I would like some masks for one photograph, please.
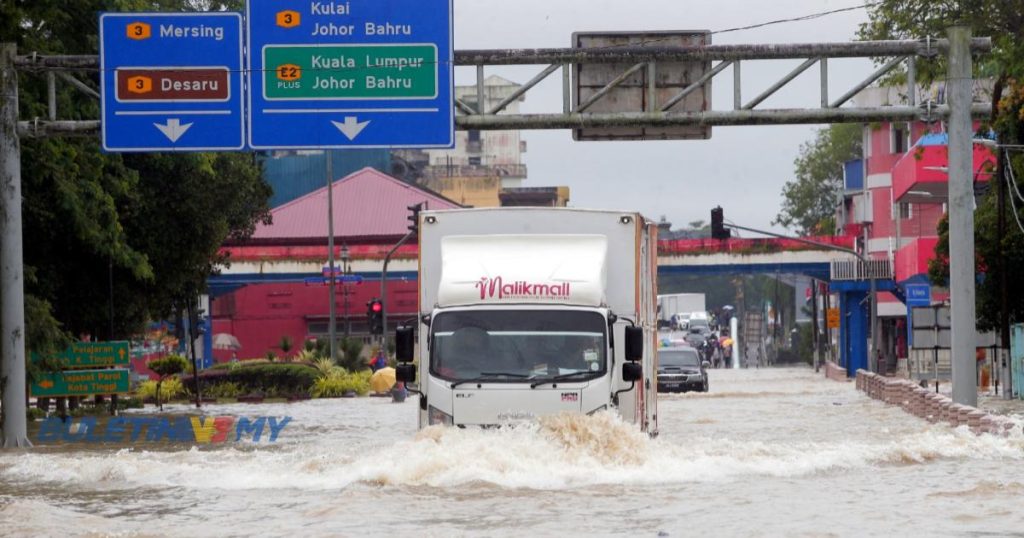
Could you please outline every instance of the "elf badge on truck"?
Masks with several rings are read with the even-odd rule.
[[[494,425],[564,412],[590,414],[610,408],[651,435],[657,434],[656,383],[656,227],[637,213],[557,208],[496,208],[420,212],[419,219],[419,319],[397,329],[398,380],[419,381],[420,400],[419,425]],[[418,372],[412,364],[415,350],[419,356]]]

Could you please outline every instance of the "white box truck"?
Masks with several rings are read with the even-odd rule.
[[[419,425],[490,426],[563,412],[591,414],[610,408],[651,435],[657,434],[656,363],[656,226],[637,213],[559,208],[489,208],[421,212],[419,218],[419,319],[396,330],[397,379],[419,382]],[[414,348],[419,354],[418,369],[413,366]]]
[[[696,312],[703,312],[706,316],[705,298],[705,294],[701,293],[678,293],[672,294],[658,295],[659,317],[665,326],[670,325],[672,321],[673,316],[680,314],[692,314]]]

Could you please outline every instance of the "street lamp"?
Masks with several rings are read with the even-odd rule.
[[[349,299],[347,289],[347,280],[342,278],[342,288],[344,299],[343,305],[346,324],[345,333],[346,338],[350,337],[351,325],[349,315]],[[342,263],[342,274],[346,275],[350,274],[350,269],[349,265],[350,257],[350,252],[346,242],[342,247],[340,253],[340,259]]]

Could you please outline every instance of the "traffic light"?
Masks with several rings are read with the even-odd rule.
[[[378,335],[383,334],[383,304],[381,300],[374,298],[367,303],[367,314],[368,322],[371,334]]]
[[[715,239],[727,239],[731,237],[731,231],[726,229],[724,226],[724,220],[723,209],[719,206],[711,209],[711,236]]]
[[[408,230],[415,233],[418,233],[419,219],[419,213],[422,209],[424,205],[424,201],[419,203],[411,206],[407,206],[407,208],[412,214],[406,218],[411,222],[408,226]]]

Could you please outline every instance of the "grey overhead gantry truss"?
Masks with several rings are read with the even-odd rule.
[[[574,129],[584,127],[607,127],[705,125],[711,126],[858,123],[881,121],[935,121],[949,118],[950,106],[929,101],[917,102],[915,92],[909,92],[907,105],[878,107],[843,107],[860,91],[901,65],[905,70],[908,86],[915,85],[917,57],[929,58],[949,53],[949,39],[930,39],[917,41],[861,41],[857,42],[760,45],[709,45],[701,47],[663,47],[647,45],[585,49],[563,48],[533,49],[463,50],[455,52],[455,66],[476,68],[476,102],[483,103],[485,70],[490,67],[536,65],[545,66],[539,73],[499,103],[479,113],[474,104],[455,99],[457,130],[507,130]],[[574,64],[630,64],[627,75],[643,70],[653,79],[657,62],[682,62],[686,61],[716,62],[713,67],[665,102],[658,102],[650,84],[646,88],[650,92],[644,111],[607,113],[587,111],[591,106],[625,81],[626,76],[617,77],[588,100],[573,106],[571,72]],[[15,57],[15,66],[21,70],[46,73],[51,89],[58,77],[98,100],[100,94],[70,73],[99,71],[98,56],[44,56],[32,54]],[[820,101],[817,106],[783,109],[757,109],[759,104],[817,63],[820,75]],[[687,112],[669,110],[687,96],[710,83],[713,78],[731,67],[734,89],[731,109]],[[804,60],[801,64],[753,98],[744,102],[739,85],[743,63],[764,60]],[[829,96],[828,60],[844,58],[890,58],[886,63],[839,97]],[[502,113],[507,106],[559,70],[562,81],[561,109],[544,113],[528,114]],[[20,121],[17,130],[22,137],[97,135],[100,121],[58,121],[55,102],[51,99],[49,118]],[[991,51],[991,38],[974,38],[968,42],[972,54]],[[970,108],[974,117],[987,117],[991,112],[990,104],[978,103]]]

